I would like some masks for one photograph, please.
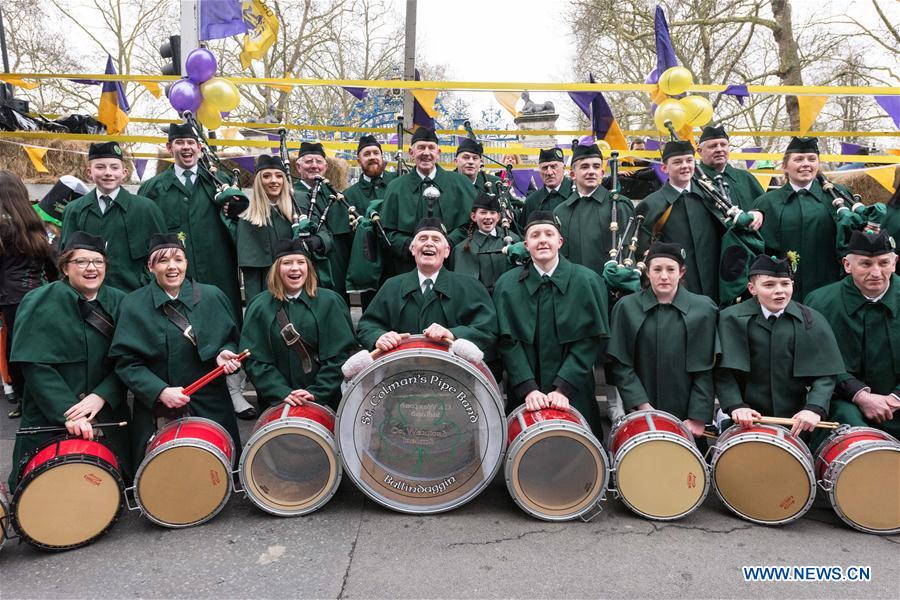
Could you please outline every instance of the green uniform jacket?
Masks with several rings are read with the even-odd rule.
[[[886,213],[883,219],[882,226],[882,230],[886,230],[895,240],[900,239],[900,204],[896,205],[891,205],[889,202],[886,206]]]
[[[393,258],[394,272],[404,273],[415,268],[415,262],[408,249],[416,227],[421,219],[427,216],[428,210],[426,199],[421,195],[424,188],[423,179],[414,168],[411,172],[397,178],[388,185],[381,214],[383,226],[388,237],[391,241],[391,253]],[[476,195],[475,187],[467,178],[457,173],[447,171],[438,166],[433,180],[434,184],[441,192],[441,196],[434,204],[432,215],[441,219],[448,232],[451,245],[461,242],[466,236],[465,228],[470,221],[471,207]]]
[[[134,395],[133,419],[131,424],[132,448],[136,462],[143,457],[147,441],[155,430],[152,407],[165,387],[185,387],[217,367],[215,358],[224,348],[236,352],[239,333],[231,312],[231,305],[223,292],[214,286],[184,281],[174,307],[190,321],[198,346],[194,346],[166,316],[162,306],[171,300],[155,281],[128,295],[122,302],[120,318],[108,355],[117,360],[116,372]],[[187,405],[191,415],[210,419],[220,424],[232,435],[238,455],[241,447],[234,411],[225,383],[225,376],[220,376],[195,393]]]
[[[852,403],[853,397],[866,386],[875,394],[900,394],[900,309],[900,277],[893,274],[886,294],[877,302],[868,301],[859,291],[851,277],[818,289],[806,297],[806,303],[823,314],[833,329],[843,357],[844,371],[838,375],[835,398],[832,403],[832,416],[852,425],[874,427],[885,430],[895,436],[900,435],[900,415],[896,411],[892,420],[879,425],[865,420],[862,414]],[[853,420],[847,414],[859,415]],[[834,415],[839,408],[840,414]]]
[[[615,203],[620,234],[623,233],[628,220],[634,213],[634,207],[631,200],[621,195],[614,202],[611,198],[611,193],[600,185],[590,196],[581,197],[574,187],[571,195],[554,210],[554,214],[559,218],[564,242],[561,252],[569,261],[585,266],[601,275],[605,263],[610,259],[609,251],[612,247],[611,233],[610,229],[612,205]]]
[[[357,337],[363,348],[372,349],[380,336],[389,331],[404,333],[420,334],[433,323],[438,323],[451,331],[455,338],[463,338],[476,344],[485,354],[485,360],[490,360],[496,355],[497,325],[497,314],[490,297],[482,284],[470,276],[458,274],[443,268],[435,279],[431,296],[427,298],[421,293],[417,269],[392,277],[380,288],[357,324]]]
[[[545,393],[557,390],[567,396],[573,406],[583,414],[595,431],[599,433],[599,415],[594,394],[593,366],[603,354],[609,333],[607,289],[601,277],[586,267],[574,264],[562,256],[548,283],[544,284],[536,269],[530,264],[508,271],[497,282],[494,293],[500,327],[500,351],[513,391],[507,409],[511,410],[524,402],[525,396],[535,389]]]
[[[353,237],[345,281],[346,290],[371,292],[378,288],[387,278],[393,275],[393,260],[390,265],[385,265],[384,256],[391,251],[382,236],[375,231],[375,225],[362,218]],[[367,217],[369,210],[373,208],[372,203],[378,200],[383,201],[388,184],[397,178],[396,173],[386,171],[373,182],[367,181],[361,176],[358,181],[343,192],[350,205],[366,207],[359,212],[360,217]],[[364,244],[371,243],[374,238],[374,245],[368,250],[364,249]],[[375,204],[380,215],[382,201]]]
[[[476,176],[476,179],[473,183],[477,192],[486,192],[487,190],[486,182],[492,182],[492,194],[497,194],[499,187],[496,185],[502,181],[499,177],[490,174],[483,171],[479,171]]]
[[[397,178],[396,173],[385,171],[381,176],[374,181],[368,181],[361,176],[354,184],[346,189],[343,193],[347,201],[358,209],[360,217],[365,215],[370,202],[377,199],[383,199],[385,195],[387,186],[390,182]]]
[[[278,208],[272,207],[270,212],[271,224],[264,226],[257,226],[242,218],[238,220],[236,226],[235,238],[238,265],[241,269],[244,279],[245,297],[248,301],[266,289],[266,279],[269,269],[274,262],[274,246],[278,240],[292,240],[293,232],[291,222],[285,217]]]
[[[478,279],[491,294],[498,278],[513,267],[505,254],[480,254],[478,253],[499,250],[505,246],[505,242],[501,232],[497,230],[497,236],[486,235],[476,228],[469,239],[454,247],[451,254],[451,262],[453,271],[460,274],[469,275]],[[513,232],[509,232],[513,244],[520,241],[520,237]]]
[[[799,253],[799,263],[794,281],[794,297],[803,298],[813,290],[838,280],[840,276],[840,267],[836,244],[835,209],[832,205],[832,200],[822,189],[818,181],[814,181],[809,193],[800,197],[788,183],[776,190],[766,193],[758,198],[755,208],[763,213],[765,218],[760,232],[765,240],[766,252],[783,258],[789,250]]]
[[[324,253],[328,260],[330,276],[322,279],[322,284],[329,287],[342,295],[346,295],[345,280],[354,234],[350,226],[347,206],[340,202],[330,203],[330,197],[337,194],[328,184],[323,183],[319,188],[315,209],[310,219],[315,223],[320,223],[322,212],[328,209],[324,225],[319,228],[316,234],[320,236],[325,246]],[[309,214],[311,188],[306,185],[302,180],[298,179],[294,184],[295,202],[302,214]],[[364,215],[367,203],[352,204],[357,210],[357,215]]]
[[[190,197],[176,176],[174,168],[170,168],[143,183],[139,190],[139,194],[154,200],[163,212],[168,233],[182,234],[188,262],[187,277],[206,284],[214,285],[224,292],[230,302],[234,319],[239,324],[241,317],[241,298],[234,241],[225,217],[221,213],[222,204],[215,200],[216,193],[214,179],[205,170],[199,169]]]
[[[736,168],[730,164],[726,164],[725,169],[721,172],[723,179],[729,186],[729,195],[733,203],[745,211],[754,209],[756,199],[765,193],[760,183],[752,174],[745,170]],[[713,182],[715,177],[719,172],[699,161],[699,166]]]
[[[716,327],[717,307],[708,297],[692,293],[679,287],[672,304],[660,304],[651,288],[624,297],[613,307],[608,355],[612,358],[612,382],[619,390],[625,410],[633,409],[643,403],[650,403],[654,408],[668,412],[683,420],[688,419],[710,422],[713,414],[714,398],[713,368],[718,350]]]
[[[791,301],[780,318],[772,324],[764,318],[759,302],[754,298],[722,310],[719,314],[718,332],[721,343],[721,358],[715,369],[716,391],[722,411],[729,413],[736,408],[749,406],[766,416],[789,417],[804,409],[814,410],[824,418],[827,414],[837,375],[844,371],[844,367],[834,334],[823,316],[815,310]]]
[[[680,283],[689,291],[707,296],[719,303],[719,270],[722,236],[726,233],[721,214],[703,192],[698,192],[693,184],[690,191],[683,197],[668,182],[662,188],[647,196],[641,203],[646,206],[646,218],[642,227],[638,255],[642,258],[650,243],[650,234],[669,206],[673,208],[657,239],[663,242],[680,244],[685,248],[687,273]]]
[[[337,293],[320,287],[312,299],[303,291],[296,301],[279,301],[267,291],[257,296],[247,309],[240,347],[252,351],[244,364],[250,379],[256,389],[261,409],[280,403],[294,390],[304,389],[312,394],[318,403],[327,405],[336,410],[341,399],[340,386],[343,380],[341,367],[356,346],[348,307]],[[298,353],[285,344],[276,314],[282,308],[308,348],[314,348],[317,359],[313,360],[311,373],[304,373]]]
[[[74,231],[84,231],[92,235],[102,236],[106,244],[106,255],[109,262],[105,283],[126,292],[132,291],[146,284],[151,279],[146,267],[149,239],[153,234],[167,232],[163,213],[155,203],[147,198],[129,193],[125,188],[120,188],[115,200],[105,213],[101,213],[95,190],[68,204],[64,210],[61,243],[63,248]]]
[[[56,281],[29,292],[19,306],[12,343],[11,361],[20,364],[25,380],[20,427],[65,425],[64,412],[79,402],[82,396],[93,393],[107,401],[95,418],[96,422],[111,422],[130,421],[124,387],[115,373],[113,361],[107,358],[110,341],[82,318],[79,306],[80,295],[65,281]],[[18,482],[19,463],[28,454],[59,434],[16,436],[9,482],[11,491]],[[123,476],[129,481],[132,473],[127,428],[108,428],[102,433],[111,444],[119,460]],[[119,320],[121,302],[126,293],[103,284],[96,299],[101,309],[115,322]]]
[[[548,191],[547,187],[543,187],[533,192],[526,197],[524,207],[520,215],[520,226],[523,231],[529,214],[535,210],[541,210],[552,211],[572,194],[573,190],[573,181],[568,177],[564,176],[560,184],[559,190]]]

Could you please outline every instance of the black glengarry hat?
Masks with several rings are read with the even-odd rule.
[[[117,142],[111,141],[112,142],[93,143],[90,145],[88,153],[88,160],[111,158],[123,160],[123,153],[121,148]]]
[[[677,243],[654,242],[650,247],[645,262],[648,266],[654,258],[668,258],[675,261],[683,267],[686,259],[686,253],[683,247]]]
[[[663,148],[662,157],[663,162],[675,156],[694,155],[694,149],[690,141],[668,141]]]
[[[562,229],[558,218],[551,211],[536,210],[529,213],[525,228],[526,234],[528,230],[532,225],[546,224],[554,226],[558,230]]]
[[[704,141],[716,139],[730,139],[723,125],[709,125],[704,127],[699,138],[698,143],[703,143]]]
[[[422,127],[418,127],[415,131],[411,139],[411,145],[413,145],[417,142],[424,141],[432,142],[439,145],[439,141],[434,128]]]
[[[285,166],[280,156],[263,154],[257,157],[255,168],[257,173],[265,169],[277,169],[285,172]]]
[[[190,124],[186,123],[174,123],[169,125],[168,132],[168,141],[171,142],[177,139],[192,139],[197,140],[199,139],[193,127]]]
[[[87,194],[89,190],[81,180],[71,175],[63,175],[34,208],[43,221],[62,227],[63,211],[66,205],[73,200]]]
[[[538,163],[553,162],[565,162],[563,151],[557,147],[552,147],[554,148],[541,149],[539,154]]]
[[[75,231],[69,237],[63,250],[65,251],[81,249],[97,252],[106,256],[106,244],[103,238],[99,236],[95,236],[83,231]]]
[[[305,241],[300,238],[296,238],[291,240],[278,240],[274,246],[274,260],[285,256],[301,254],[311,260],[311,253]]]
[[[182,250],[186,250],[179,234],[171,233],[166,234],[153,234],[149,241],[148,250],[148,254],[151,254],[156,251],[161,249],[174,248]]]
[[[436,231],[442,234],[447,239],[447,230],[441,219],[434,217],[426,217],[420,220],[414,232],[413,237],[414,237],[419,233],[423,231]]]
[[[500,202],[496,195],[490,195],[481,191],[473,202],[472,211],[473,212],[479,208],[497,212],[500,212]]]
[[[573,147],[573,151],[572,164],[579,160],[587,158],[598,158],[602,159],[603,157],[598,145],[595,142],[594,144],[584,145],[579,144]]]
[[[847,253],[857,255],[869,257],[874,257],[895,252],[896,248],[895,239],[886,231],[881,231],[879,234],[867,233],[859,231],[853,231],[849,240]]]
[[[818,139],[815,137],[792,137],[785,151],[785,154],[798,153],[810,153],[821,154],[818,145]]]
[[[364,134],[359,138],[357,149],[356,151],[358,155],[363,149],[372,146],[377,146],[380,150],[381,145],[377,139],[372,135],[368,134]]]
[[[484,149],[482,144],[470,138],[464,138],[457,148],[456,155],[466,152],[473,153],[483,157]]]
[[[323,145],[318,142],[305,142],[301,142],[299,153],[299,157],[311,154],[316,154],[322,156],[324,159],[325,155],[326,157]]]
[[[793,279],[794,275],[794,271],[788,258],[780,259],[770,255],[761,254],[756,257],[749,270],[748,276],[761,275],[765,275],[782,278],[785,277]]]

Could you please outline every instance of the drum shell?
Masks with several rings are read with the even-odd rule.
[[[259,509],[278,516],[298,516],[310,513],[320,508],[330,500],[336,492],[342,477],[341,461],[338,456],[334,435],[336,415],[329,407],[312,402],[307,402],[299,406],[277,405],[269,408],[260,416],[243,451],[239,468],[241,483],[245,494]],[[301,430],[305,435],[314,435],[328,455],[329,463],[333,465],[333,472],[330,479],[316,501],[297,509],[282,509],[269,503],[256,492],[249,473],[252,467],[252,458],[262,446],[257,446],[271,434],[282,430]]]
[[[9,510],[9,521],[22,540],[41,549],[54,551],[78,548],[90,543],[109,531],[119,518],[125,506],[124,482],[119,471],[119,462],[112,448],[103,440],[87,440],[80,437],[61,436],[50,440],[24,458],[21,464],[18,484]],[[23,513],[28,511],[25,501],[29,493],[29,487],[44,475],[49,474],[56,468],[77,465],[91,466],[90,472],[76,473],[75,481],[87,483],[90,497],[80,503],[88,505],[95,515],[101,508],[97,503],[97,494],[103,488],[106,474],[114,488],[115,501],[106,501],[107,514],[102,516],[100,523],[85,537],[79,541],[65,544],[54,544],[40,540],[27,530],[31,526],[23,521],[28,519]],[[53,492],[65,505],[76,512],[67,518],[56,510],[51,518],[41,519],[40,525],[53,529],[52,519],[59,516],[61,528],[79,517],[83,513],[74,505],[76,490],[61,490]],[[88,525],[87,518],[78,525]],[[101,471],[99,475],[94,470],[94,466]]]
[[[223,509],[232,492],[232,466],[235,453],[234,444],[230,435],[221,425],[209,419],[198,417],[185,417],[168,423],[160,429],[148,440],[146,453],[137,470],[134,481],[134,498],[142,513],[156,524],[172,528],[181,528],[197,525],[209,520]],[[225,474],[216,484],[223,481],[225,486],[222,499],[212,511],[198,519],[183,524],[165,520],[148,509],[147,503],[142,497],[142,477],[153,460],[169,451],[184,447],[194,448],[207,452],[220,464]],[[143,494],[151,491],[144,489]]]
[[[600,503],[606,499],[605,494],[609,481],[609,462],[606,453],[581,414],[573,407],[566,411],[550,408],[529,412],[522,404],[506,418],[508,447],[505,462],[504,475],[510,495],[521,509],[532,516],[547,521],[564,521],[579,518],[589,520],[599,511]],[[550,433],[577,439],[592,451],[597,460],[597,479],[589,492],[570,510],[553,510],[525,500],[522,482],[515,480],[524,455],[538,440],[550,438]]]
[[[717,494],[722,501],[732,512],[749,521],[765,525],[777,525],[789,523],[803,516],[811,507],[815,497],[814,463],[810,451],[800,439],[793,436],[784,427],[759,424],[745,427],[735,424],[722,433],[711,450],[712,454],[711,468],[713,483]],[[727,451],[741,444],[750,442],[763,442],[774,446],[786,452],[801,466],[808,476],[808,498],[795,512],[782,518],[769,520],[756,518],[740,512],[725,496],[719,485],[717,468],[720,461]]]
[[[8,494],[4,484],[0,484],[0,551],[3,548],[9,535],[9,524],[11,512]]]
[[[632,412],[619,418],[610,430],[609,443],[610,451],[613,461],[612,471],[615,475],[617,488],[615,492],[630,510],[645,518],[662,521],[676,520],[685,517],[699,508],[707,497],[710,485],[709,469],[703,456],[698,450],[693,436],[681,420],[667,412],[652,409]],[[688,491],[689,505],[671,514],[656,514],[637,504],[638,499],[629,497],[628,493],[622,490],[622,475],[624,471],[624,461],[631,451],[648,442],[662,441],[676,445],[696,461],[697,474],[691,470],[685,472],[684,488],[691,491],[697,488],[698,475],[703,476],[699,493]]]
[[[878,508],[871,506],[871,502],[865,502],[867,515],[860,514],[858,503],[853,502],[847,503],[841,501],[848,498],[843,494],[866,494],[858,487],[845,482],[840,491],[841,477],[847,467],[873,452],[889,452],[900,453],[900,442],[888,434],[880,430],[867,427],[852,427],[842,426],[822,442],[818,448],[815,466],[820,487],[828,493],[829,500],[836,514],[847,524],[860,531],[882,535],[892,535],[900,532],[900,519],[896,519],[885,527],[874,527],[863,522],[874,512],[882,519],[886,518],[890,510],[897,511],[896,503],[881,498],[882,504],[889,504]],[[874,479],[869,479],[868,491],[890,487],[890,483],[877,474]],[[895,485],[892,490],[895,498],[900,494]],[[890,477],[890,472],[882,475]]]
[[[344,469],[353,482],[371,499],[390,509],[411,514],[433,514],[457,508],[478,495],[490,482],[499,469],[506,443],[506,434],[502,400],[499,387],[483,361],[475,364],[448,352],[447,346],[418,335],[409,338],[397,348],[380,356],[347,384],[338,413],[335,427],[338,450]],[[388,380],[398,380],[414,374],[424,373],[458,380],[468,392],[465,405],[443,398],[452,406],[445,408],[450,416],[459,418],[467,445],[461,451],[479,459],[457,464],[445,440],[435,436],[430,456],[435,462],[425,464],[423,475],[406,470],[414,460],[397,459],[397,466],[384,456],[400,456],[409,450],[400,446],[404,434],[376,430],[389,422],[379,420],[401,403],[402,395],[373,402],[371,395],[384,388]],[[441,462],[457,465],[456,471],[430,472],[430,467]],[[419,431],[406,436],[428,447],[429,440],[419,437]],[[427,398],[432,392],[419,390],[413,397]]]

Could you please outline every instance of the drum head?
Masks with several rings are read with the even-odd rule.
[[[320,436],[306,429],[295,427],[280,427],[269,431],[248,445],[247,455],[243,460],[241,471],[242,480],[248,496],[262,509],[277,515],[300,515],[317,508],[332,496],[340,480],[339,465],[334,451],[330,444]]]
[[[18,486],[14,502],[16,528],[28,542],[45,549],[64,549],[77,547],[88,543],[108,529],[117,519],[123,503],[122,480],[98,464],[86,462],[65,462],[44,470],[34,471],[34,478],[28,477]]]
[[[496,384],[470,363],[441,350],[419,348],[392,352],[376,362],[354,378],[343,398],[338,414],[338,447],[346,471],[361,490],[374,500],[391,509],[417,514],[442,512],[461,505],[477,495],[492,479],[499,467],[506,440],[506,430],[501,401]]]
[[[8,503],[2,486],[0,486],[0,548],[2,548],[7,538],[7,531],[9,516],[9,512]]]
[[[788,451],[772,443],[749,440],[740,442],[724,450],[715,463],[714,480],[717,492],[725,503],[739,515],[757,522],[774,524],[788,521],[798,517],[808,510],[814,491],[810,465],[805,465]]]
[[[900,451],[896,448],[880,448],[862,453],[848,461],[839,471],[832,495],[835,507],[850,524],[868,531],[885,533],[897,531],[900,527]]]
[[[630,508],[639,514],[650,518],[671,519],[685,515],[700,505],[705,498],[708,488],[707,473],[705,463],[697,451],[684,444],[664,439],[653,439],[640,442],[630,447],[626,445],[617,459],[616,486],[621,497]]]
[[[231,473],[221,458],[209,450],[192,445],[183,445],[163,449],[165,450],[148,456],[142,464],[136,477],[135,496],[141,508],[151,520],[165,526],[180,527],[202,523],[218,513],[227,501],[231,490]]]
[[[508,487],[513,498],[529,513],[548,520],[562,520],[576,517],[595,504],[605,488],[607,475],[606,460],[597,447],[589,442],[585,435],[567,430],[556,430],[533,436],[520,446],[513,446],[517,451],[507,468]]]

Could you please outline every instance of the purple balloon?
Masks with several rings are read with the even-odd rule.
[[[217,65],[215,57],[211,51],[205,48],[198,48],[191,51],[188,55],[185,64],[185,71],[188,79],[197,84],[203,83],[215,75],[217,69]]]
[[[591,145],[595,143],[595,138],[591,135],[584,135],[586,136],[582,136],[579,140],[579,145],[587,146]]]
[[[171,87],[169,94],[170,103],[175,110],[180,114],[187,111],[195,114],[202,101],[202,94],[199,86],[195,83],[187,79],[182,79],[175,82]]]

